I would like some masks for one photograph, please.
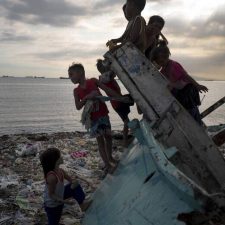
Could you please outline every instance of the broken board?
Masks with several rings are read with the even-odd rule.
[[[141,52],[131,43],[128,43],[116,51],[112,53],[109,52],[104,55],[110,66],[111,70],[115,72],[144,114],[149,120],[151,124],[154,136],[165,148],[176,147],[178,151],[170,160],[173,164],[191,179],[210,193],[219,192],[223,190],[225,186],[225,163],[224,159],[216,146],[207,134],[203,127],[200,126],[179,103],[171,94],[167,87],[168,82],[163,76]]]

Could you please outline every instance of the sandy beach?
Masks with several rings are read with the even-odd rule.
[[[43,172],[39,160],[39,154],[48,147],[55,146],[61,150],[64,161],[63,167],[73,178],[77,178],[84,189],[88,198],[96,189],[105,175],[103,168],[103,164],[99,156],[97,144],[95,139],[91,139],[87,133],[79,132],[66,132],[62,133],[58,133],[46,134],[48,133],[32,134],[4,135],[0,137],[0,149],[1,153],[0,162],[0,212],[1,210],[0,220],[1,224],[31,224],[42,225],[47,223],[46,216],[43,207],[43,199],[42,199],[44,184]],[[69,225],[78,225],[83,215],[75,201],[73,206],[65,206],[62,218],[62,223]],[[120,158],[123,151],[120,131],[119,132],[113,132],[113,153],[116,158]]]

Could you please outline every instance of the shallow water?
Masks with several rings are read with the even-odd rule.
[[[53,79],[13,78],[0,78],[0,135],[6,134],[23,133],[55,132],[62,131],[85,131],[80,122],[81,112],[75,109],[73,95],[73,84],[68,80]],[[206,95],[200,108],[201,112],[202,111],[225,95],[225,82],[207,81],[202,81],[201,83],[207,86],[210,90]],[[207,125],[213,125],[225,123],[225,104],[211,114],[204,120]],[[112,128],[117,130],[122,128],[122,122],[118,116],[111,107],[109,103],[107,103],[110,111],[110,117]],[[136,107],[132,107],[130,117],[131,118],[140,118],[137,113]],[[121,86],[124,94],[126,92],[125,88]],[[204,94],[200,96],[203,98]]]

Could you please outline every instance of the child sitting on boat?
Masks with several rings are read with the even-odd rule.
[[[130,112],[130,106],[133,105],[134,105],[134,103],[130,95],[126,95],[130,100],[130,102],[128,103],[123,102],[116,100],[112,100],[110,101],[113,109],[114,109],[122,120],[124,124],[123,133],[123,146],[125,146],[125,148],[128,144],[128,122],[130,121],[128,116]],[[122,96],[121,90],[115,78],[116,75],[111,71],[104,66],[103,65],[103,60],[99,59],[98,58],[96,66],[98,70],[101,74],[99,78],[99,81],[109,88],[116,92],[118,95]],[[111,95],[107,95],[110,97],[111,97]]]
[[[84,211],[88,208],[92,201],[85,200],[85,196],[84,192],[82,188],[76,180],[73,181],[71,177],[62,169],[61,170],[60,166],[63,162],[61,155],[60,150],[56,148],[49,148],[42,153],[40,157],[41,164],[43,168],[44,176],[46,183],[44,194],[44,205],[48,220],[48,225],[59,225],[60,220],[62,213],[64,204],[74,204],[74,202],[68,199],[72,198],[75,199],[78,203],[82,211]],[[66,181],[70,182],[66,185],[64,185],[64,180],[68,180]]]
[[[199,92],[207,92],[208,88],[196,82],[184,69],[179,63],[169,58],[170,54],[170,51],[165,42],[162,40],[158,47],[153,49],[151,55],[151,62],[155,63],[161,67],[160,71],[168,80],[170,82],[169,87],[172,93],[175,97],[192,116],[199,124],[202,124],[201,117],[199,112],[198,107],[201,104],[200,99]]]
[[[161,32],[165,24],[165,22],[163,18],[161,16],[157,15],[152,15],[154,16],[151,16],[147,25],[146,30],[147,48],[145,52],[146,57],[149,59],[150,59],[152,49],[159,45],[160,40],[160,36],[168,45],[168,42],[165,36]]]
[[[132,42],[139,49],[143,52],[145,51],[146,47],[146,23],[145,19],[141,16],[141,13],[145,6],[146,2],[146,0],[127,0],[125,5],[123,7],[124,14],[127,20],[128,20],[128,24],[124,33],[120,38],[110,40],[105,44],[113,51],[120,47],[125,43],[128,41]],[[118,45],[117,46],[118,43],[122,43]]]
[[[74,93],[75,105],[78,110],[82,109],[89,100],[94,103],[90,113],[90,118],[91,122],[90,127],[90,132],[92,136],[96,137],[98,145],[100,155],[105,164],[107,172],[112,173],[115,169],[117,162],[112,155],[112,145],[111,126],[108,114],[109,112],[105,103],[96,97],[101,96],[99,88],[103,90],[109,95],[116,97],[121,97],[117,93],[110,89],[105,86],[105,85],[95,78],[86,79],[85,72],[84,68],[82,64],[72,64],[68,70],[69,77],[74,84],[78,84],[78,86],[74,89]]]

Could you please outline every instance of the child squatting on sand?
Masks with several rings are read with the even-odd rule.
[[[49,148],[43,152],[40,157],[40,161],[43,168],[44,176],[46,183],[44,194],[44,205],[48,220],[48,225],[58,225],[62,214],[64,204],[74,204],[74,202],[68,199],[72,198],[75,199],[78,203],[82,211],[84,211],[88,208],[92,201],[85,200],[85,196],[84,192],[82,188],[76,180],[74,182],[71,178],[64,170],[60,168],[60,165],[63,164],[63,160],[61,156],[60,150],[56,148]],[[64,185],[64,180],[66,180],[70,183]]]
[[[93,107],[90,114],[91,125],[90,126],[90,132],[92,136],[96,137],[98,145],[100,155],[105,164],[106,171],[112,174],[116,168],[117,162],[112,155],[112,145],[111,126],[108,114],[109,112],[105,103],[98,98],[101,94],[99,88],[100,88],[104,91],[109,95],[115,97],[122,97],[112,90],[108,88],[98,80],[95,78],[86,79],[85,72],[84,68],[82,64],[74,64],[69,67],[68,71],[69,77],[73,83],[78,85],[74,90],[75,105],[78,110],[82,109],[88,101],[93,101]]]

